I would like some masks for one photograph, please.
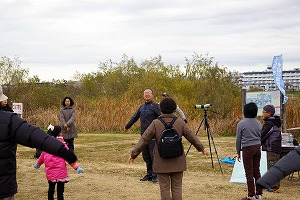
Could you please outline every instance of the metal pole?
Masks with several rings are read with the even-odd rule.
[[[242,94],[242,112],[243,114],[243,109],[246,103],[246,89],[242,89],[241,93],[242,92],[241,96]]]

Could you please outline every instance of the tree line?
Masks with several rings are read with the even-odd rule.
[[[51,82],[41,82],[38,76],[28,77],[28,70],[19,67],[21,63],[18,58],[11,59],[4,56],[1,57],[0,66],[1,83],[4,87],[4,91],[11,101],[22,102],[24,106],[24,119],[39,126],[47,126],[48,122],[58,123],[58,116],[62,99],[66,96],[72,97],[75,101],[75,106],[77,113],[76,123],[79,130],[86,131],[108,130],[115,131],[121,131],[123,127],[141,103],[143,103],[143,90],[151,87],[154,91],[154,101],[160,102],[162,92],[167,92],[171,95],[186,114],[191,127],[196,129],[203,116],[202,110],[193,108],[195,104],[205,104],[209,103],[213,105],[209,110],[216,112],[208,112],[212,127],[214,127],[218,133],[225,134],[234,134],[235,130],[236,124],[242,117],[241,108],[242,103],[241,96],[241,88],[233,73],[229,71],[226,67],[220,66],[211,56],[194,53],[190,58],[185,58],[185,64],[182,66],[174,64],[164,64],[162,57],[158,56],[137,63],[134,58],[123,55],[120,61],[116,62],[109,60],[99,63],[97,72],[92,72],[85,74],[76,74],[73,81],[59,80],[54,80]],[[135,128],[138,129],[138,123]]]

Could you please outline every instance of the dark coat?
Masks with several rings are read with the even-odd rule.
[[[160,157],[158,152],[157,141],[154,148],[153,171],[156,173],[164,173],[181,172],[186,170],[186,159],[185,154],[179,157],[173,158],[169,158],[165,159]],[[131,158],[136,158],[140,154],[144,147],[148,144],[150,140],[154,139],[159,142],[161,134],[165,127],[161,121],[157,119],[155,119],[146,130],[133,150],[131,154]],[[181,137],[183,136],[194,146],[195,146],[198,151],[203,151],[204,148],[202,144],[191,130],[182,119],[177,119],[173,125],[173,126]],[[163,114],[160,116],[166,123],[170,123],[175,116],[174,114]]]
[[[38,148],[48,152],[55,155],[59,155],[61,148],[64,148],[64,144],[49,135],[43,131],[36,127],[31,125],[13,113],[0,110],[0,199],[7,197],[12,196],[17,193],[16,170],[16,154],[17,144],[19,144],[30,147],[34,148]]]
[[[5,111],[14,112],[11,107],[7,104],[8,105],[4,106],[2,104],[2,110]]]
[[[280,181],[281,180],[285,177],[294,172],[299,171],[300,171],[300,147],[297,147],[297,148],[291,151],[285,156],[275,163],[257,182],[257,185],[261,186],[263,188],[269,188]]]
[[[261,138],[261,142],[263,152],[264,151],[273,152],[279,154],[281,153],[281,133],[280,129],[281,125],[281,120],[279,116],[273,116],[263,120],[265,121],[262,127]]]
[[[156,103],[152,101],[148,102],[146,102],[139,107],[138,109],[127,124],[125,126],[126,129],[129,129],[140,117],[141,129],[141,134],[143,134],[148,127],[152,122],[155,119],[161,114],[159,104]]]

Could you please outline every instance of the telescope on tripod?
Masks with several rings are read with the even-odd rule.
[[[216,147],[214,141],[214,140],[210,127],[207,114],[208,109],[213,105],[211,104],[196,104],[195,107],[195,109],[202,109],[204,113],[204,116],[196,132],[196,136],[197,135],[204,121],[204,128],[206,131],[208,139],[209,147],[210,151],[210,155],[212,166],[212,168],[214,168],[213,157],[212,158],[212,153],[211,142],[213,145],[214,149],[218,162],[221,173],[223,174],[223,172],[219,158]],[[191,147],[191,145],[190,145],[187,151],[186,155],[186,157]],[[220,114],[216,112],[212,111],[211,112],[218,114]]]

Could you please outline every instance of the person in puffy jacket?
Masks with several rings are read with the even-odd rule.
[[[63,200],[64,198],[64,187],[65,183],[69,182],[69,177],[66,163],[64,159],[54,155],[48,153],[43,151],[34,167],[34,168],[39,169],[44,162],[45,166],[46,178],[48,181],[49,186],[48,191],[48,200],[54,200],[55,187],[57,183],[57,199],[59,200]],[[57,126],[49,125],[48,130],[48,134],[54,137],[58,140],[62,142],[68,150],[68,147],[63,139],[60,126]],[[71,164],[70,164],[77,172],[78,173],[82,173],[83,169],[79,167],[78,166],[76,162],[75,162]]]
[[[261,135],[261,139],[262,151],[266,151],[267,157],[267,166],[269,170],[280,158],[281,150],[281,133],[280,129],[281,125],[281,120],[279,116],[274,115],[275,113],[275,107],[272,105],[268,105],[264,106],[262,115],[264,122],[262,128]],[[280,182],[279,182],[267,189],[267,191],[272,192],[279,192]]]
[[[13,200],[14,196],[17,192],[16,169],[17,169],[16,162],[16,155],[17,143],[29,147],[42,149],[42,150],[52,154],[63,158],[70,163],[74,163],[77,159],[76,155],[72,152],[66,149],[63,143],[52,137],[44,131],[28,123],[22,119],[16,114],[11,112],[7,112],[2,110],[2,106],[0,106],[0,199]],[[0,101],[7,99],[7,97],[3,93],[2,87],[0,84]]]
[[[293,150],[289,152],[286,156],[283,157],[277,162],[259,179],[256,184],[263,188],[269,188],[280,181],[281,180],[285,177],[294,172],[299,171],[300,171],[300,147],[298,147]]]

